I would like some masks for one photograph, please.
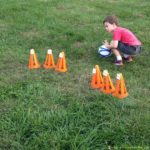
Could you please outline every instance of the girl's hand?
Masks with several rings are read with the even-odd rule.
[[[105,39],[103,43],[105,47],[109,48],[110,46],[109,42],[106,40]]]

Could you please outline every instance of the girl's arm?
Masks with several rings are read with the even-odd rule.
[[[108,49],[116,49],[118,46],[118,41],[113,41],[113,39],[110,43],[106,40],[105,39],[104,44]]]

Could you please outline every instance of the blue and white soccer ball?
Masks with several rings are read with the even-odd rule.
[[[102,57],[109,57],[112,53],[112,51],[106,47],[104,46],[106,45],[103,45],[99,47],[98,50],[98,54]]]

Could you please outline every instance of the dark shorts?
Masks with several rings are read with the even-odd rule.
[[[124,54],[131,55],[137,55],[141,50],[141,46],[131,46],[123,43],[119,41],[117,49]]]

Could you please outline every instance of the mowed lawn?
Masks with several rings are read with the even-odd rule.
[[[150,18],[150,0],[44,0],[0,0],[0,149],[5,150],[88,150],[114,149],[118,150],[122,149],[129,150],[150,150]],[[114,56],[107,58],[101,58],[97,53],[97,49],[105,39],[111,40],[111,36],[105,31],[102,23],[105,16],[113,14],[117,15],[121,26],[128,28],[134,32],[143,44],[143,50],[132,63],[127,63],[122,67],[113,66]],[[115,86],[116,76],[117,73],[122,73],[124,77],[129,96],[122,100],[116,98],[110,95],[104,94],[97,90],[92,90],[89,85],[92,77],[92,69],[96,64],[100,66],[101,72],[106,68],[109,72],[112,80]],[[65,53],[68,69],[67,73],[59,73],[53,70],[47,70],[43,68],[30,70],[28,68],[29,53],[31,48],[34,48],[41,66],[43,65],[48,48],[52,48],[55,62],[56,64],[59,54],[63,49]]]

